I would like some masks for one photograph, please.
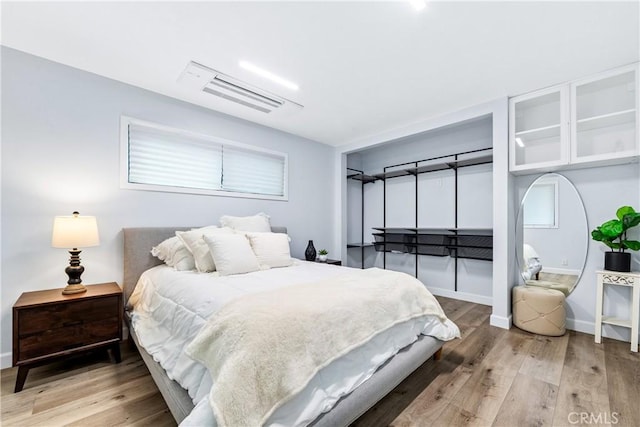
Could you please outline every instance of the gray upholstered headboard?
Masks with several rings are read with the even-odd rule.
[[[151,255],[150,249],[166,239],[175,236],[175,231],[183,231],[192,229],[194,227],[140,227],[136,228],[123,228],[124,240],[124,274],[123,281],[124,303],[127,304],[129,297],[133,291],[141,274],[148,269],[157,265],[162,264],[162,261]],[[287,233],[287,227],[279,227],[271,226],[272,232]]]

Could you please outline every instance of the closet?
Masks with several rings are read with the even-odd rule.
[[[491,121],[487,118],[480,118],[390,142],[382,146],[350,154],[346,176],[348,183],[348,221],[347,265],[362,268],[373,266],[403,271],[422,280],[433,293],[490,304],[493,237],[492,226],[492,164],[493,158]]]

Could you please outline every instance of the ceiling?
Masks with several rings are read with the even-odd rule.
[[[2,2],[2,44],[16,49],[330,145],[342,145],[362,141],[371,136],[500,97],[523,93],[640,60],[639,1],[506,2],[456,1],[430,2],[426,9],[417,13],[407,1],[381,2],[105,2]],[[303,105],[303,110],[283,115],[266,114],[200,93],[176,81],[190,60],[200,63]],[[298,84],[299,90],[291,91],[239,67],[239,60],[250,61]]]

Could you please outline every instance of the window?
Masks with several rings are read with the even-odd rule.
[[[556,180],[545,180],[536,183],[530,187],[525,196],[523,208],[524,228],[558,228],[558,189]]]
[[[121,127],[122,172],[121,176],[123,188],[186,193],[287,200],[287,183],[288,159],[286,154],[234,142],[159,125],[122,116]]]

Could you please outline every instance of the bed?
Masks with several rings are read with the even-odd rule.
[[[354,421],[392,390],[405,378],[432,356],[437,357],[444,342],[431,336],[420,335],[415,342],[404,347],[374,371],[373,375],[348,394],[340,398],[328,412],[324,412],[310,423],[315,426],[345,426]],[[142,274],[151,269],[162,270],[161,261],[150,254],[150,248],[173,236],[176,231],[191,230],[187,227],[162,227],[158,228],[124,228],[124,278],[123,282],[124,300],[128,301]],[[127,307],[125,317],[131,338],[136,345],[141,355],[177,423],[185,421],[186,425],[190,424],[190,417],[196,408],[193,397],[178,382],[171,380],[161,365],[145,349],[141,344],[140,336],[131,321],[130,307]],[[287,233],[285,227],[272,227],[273,232]],[[323,265],[309,267],[343,269],[347,268]],[[196,424],[202,422],[201,417]]]

